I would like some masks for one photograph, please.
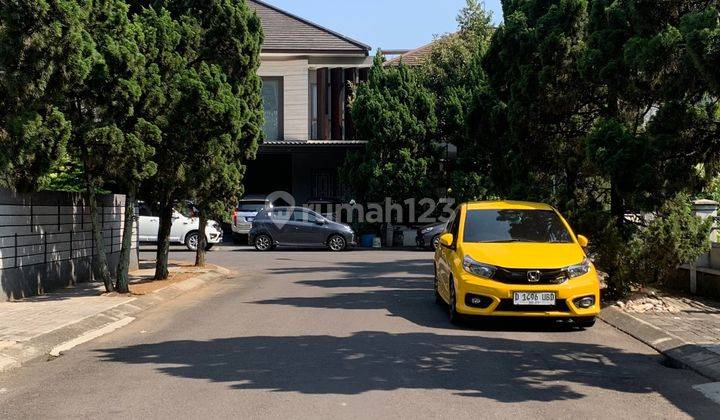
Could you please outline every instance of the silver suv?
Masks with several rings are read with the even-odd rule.
[[[239,240],[241,235],[247,235],[251,230],[253,221],[261,210],[273,208],[273,204],[267,200],[265,196],[246,196],[240,200],[238,205],[233,215],[232,226],[233,238],[237,241]]]

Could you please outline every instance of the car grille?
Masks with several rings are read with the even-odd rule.
[[[515,305],[513,299],[502,299],[500,303],[494,311],[511,312],[570,312],[566,300],[558,300],[555,305],[540,306],[528,305]]]
[[[507,284],[512,284],[527,285],[532,284],[543,285],[560,284],[568,280],[565,269],[546,269],[542,270],[526,269],[510,269],[498,267],[492,279]],[[540,271],[540,277],[538,281],[532,282],[529,279],[528,272],[533,271]]]

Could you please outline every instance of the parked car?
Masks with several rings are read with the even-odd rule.
[[[580,235],[576,236],[564,218],[553,207],[537,203],[497,201],[462,204],[449,220],[447,230],[440,236],[440,246],[435,254],[435,300],[448,304],[450,320],[454,322],[464,315],[559,318],[572,320],[581,328],[591,327],[600,311],[600,286],[597,272],[585,252],[589,240]]]
[[[231,227],[233,235],[233,238],[237,243],[242,235],[247,235],[250,231],[254,220],[258,212],[264,209],[273,207],[273,204],[264,196],[244,196],[239,202],[234,212]]]
[[[416,240],[418,248],[437,249],[439,245],[439,238],[446,226],[446,222],[438,222],[418,228],[417,233]]]
[[[342,222],[336,219],[337,214],[336,213],[338,208],[341,204],[340,202],[332,199],[317,198],[313,198],[303,205],[304,208],[312,210],[320,214],[327,219],[333,221]]]
[[[355,245],[355,235],[350,226],[331,221],[314,211],[299,207],[277,207],[270,209],[264,209],[257,214],[249,234],[249,243],[259,251],[268,251],[278,246],[303,247],[326,247],[335,252],[342,251]]]
[[[189,250],[193,251],[197,250],[199,239],[199,219],[192,214],[192,211],[187,211],[187,215],[174,209],[173,214],[173,221],[170,234],[170,242],[175,243],[184,244]],[[140,242],[157,242],[158,237],[159,219],[158,215],[152,207],[143,202],[139,202],[138,207],[138,234]],[[210,219],[207,224],[205,232],[207,240],[207,245],[206,249],[209,250],[216,244],[222,242],[223,232],[219,223]]]

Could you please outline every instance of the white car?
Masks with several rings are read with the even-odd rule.
[[[252,227],[252,223],[260,210],[273,208],[272,203],[267,200],[264,196],[246,196],[240,200],[238,205],[233,215],[233,220],[231,226],[233,234],[235,240],[239,240],[239,235],[247,235],[250,231]]]
[[[173,221],[170,234],[170,242],[175,243],[184,244],[189,250],[193,251],[197,250],[198,242],[199,218],[193,217],[189,217],[175,210],[173,212]],[[159,218],[152,208],[145,203],[139,202],[138,229],[139,242],[157,242],[158,236]],[[211,249],[214,245],[222,242],[223,232],[220,224],[210,219],[207,224],[205,232],[207,240],[207,250]]]

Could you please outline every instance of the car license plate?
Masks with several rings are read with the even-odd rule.
[[[555,305],[556,301],[556,297],[555,293],[547,292],[514,292],[514,305],[541,306],[550,306]]]

